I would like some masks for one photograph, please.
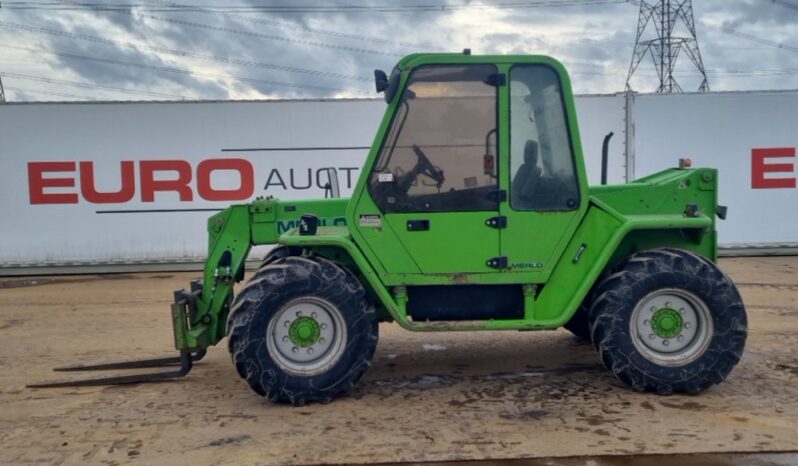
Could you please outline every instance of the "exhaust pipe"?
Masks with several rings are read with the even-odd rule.
[[[613,137],[614,133],[610,131],[605,137],[603,141],[602,154],[601,179],[601,185],[607,185],[607,177],[608,155],[608,151],[610,139]]]

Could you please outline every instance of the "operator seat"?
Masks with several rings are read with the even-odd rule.
[[[524,162],[519,168],[512,181],[511,188],[511,201],[514,208],[530,208],[534,205],[535,199],[535,191],[538,186],[541,176],[541,168],[537,165],[538,157],[538,142],[529,139],[524,146]]]

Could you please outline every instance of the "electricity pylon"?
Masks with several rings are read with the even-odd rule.
[[[626,84],[627,89],[631,90],[631,79],[643,58],[648,55],[652,58],[659,80],[658,93],[666,93],[683,92],[673,73],[681,52],[684,51],[698,70],[702,78],[698,91],[703,92],[709,91],[709,85],[699,49],[691,0],[661,0],[657,2],[651,2],[640,0],[640,9],[635,47],[628,74]],[[641,40],[649,24],[653,24],[656,31],[657,37],[649,40]],[[682,24],[686,33],[684,37],[674,36],[674,29],[678,24]]]

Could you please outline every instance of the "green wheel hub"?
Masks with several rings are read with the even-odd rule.
[[[664,338],[673,338],[681,334],[683,327],[683,318],[677,310],[669,308],[659,308],[651,318],[651,325],[652,329],[657,336]]]
[[[635,346],[642,356],[657,364],[672,366],[683,365],[693,361],[701,355],[710,344],[713,334],[713,321],[711,313],[705,302],[692,292],[681,288],[659,288],[642,297],[630,315],[630,335]]]
[[[319,340],[321,332],[319,323],[313,317],[303,316],[294,320],[291,324],[289,330],[289,337],[292,343],[300,348],[304,348],[312,346]]]
[[[340,310],[327,300],[313,296],[302,296],[287,302],[272,317],[266,330],[266,342],[269,355],[275,363],[288,373],[305,377],[324,372],[337,363],[344,352],[347,341],[346,322]]]

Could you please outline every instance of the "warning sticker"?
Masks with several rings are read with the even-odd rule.
[[[381,227],[381,215],[360,215],[359,220],[359,225],[362,227]]]
[[[394,175],[391,173],[380,173],[378,176],[378,182],[382,183],[387,182],[393,182],[394,180]]]

